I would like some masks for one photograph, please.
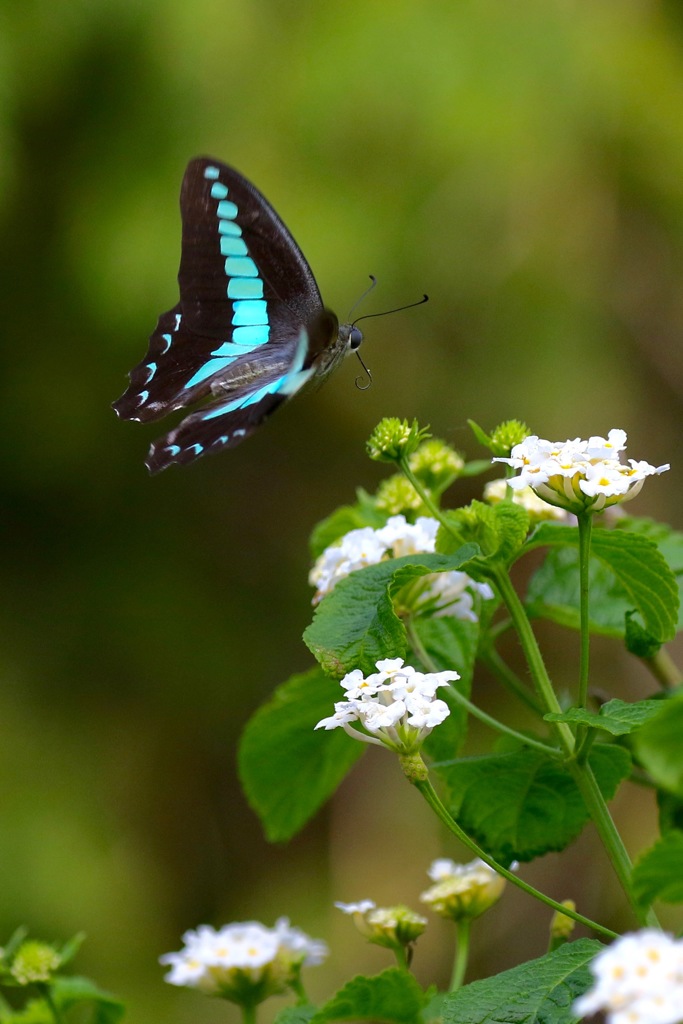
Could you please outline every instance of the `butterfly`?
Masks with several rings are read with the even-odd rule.
[[[335,314],[324,306],[313,273],[291,233],[261,192],[237,171],[214,158],[199,157],[188,163],[181,189],[182,248],[178,275],[180,302],[160,316],[145,358],[131,371],[129,388],[112,406],[120,418],[144,423],[205,400],[173,429],[152,444],[145,465],[154,474],[175,463],[187,464],[207,453],[233,447],[249,436],[281,405],[309,383],[322,383],[350,352],[357,351],[363,336],[353,324],[340,324]]]

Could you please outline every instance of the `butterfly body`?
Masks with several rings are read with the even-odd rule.
[[[207,452],[235,446],[252,433],[276,408],[303,388],[322,383],[348,353],[358,348],[363,336],[353,324],[339,324],[336,315],[324,307],[313,273],[288,229],[262,194],[238,172],[214,159],[198,158],[188,164],[181,190],[182,244],[179,274],[180,302],[160,316],[144,360],[131,371],[129,388],[113,405],[120,418],[144,422],[158,419],[173,411],[203,402],[176,427],[151,446],[146,465],[154,473],[174,463],[189,463]]]

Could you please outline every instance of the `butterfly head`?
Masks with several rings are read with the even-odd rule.
[[[372,384],[372,376],[368,368],[365,364],[360,354],[359,349],[363,339],[363,335],[360,329],[353,322],[340,325],[338,332],[338,343],[342,350],[344,355],[352,353],[356,355],[364,371],[365,377],[361,376],[356,378],[356,387],[360,390],[365,390]],[[360,383],[365,379],[367,383]]]
[[[339,337],[340,341],[348,352],[355,352],[360,346],[363,340],[363,333],[354,324],[346,323],[339,326]]]

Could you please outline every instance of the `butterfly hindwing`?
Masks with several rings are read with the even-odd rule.
[[[215,400],[183,419],[179,426],[151,445],[146,464],[151,473],[155,473],[175,462],[184,463],[190,462],[205,453],[235,446],[251,434],[285,401],[299,390],[311,377],[313,370],[303,366],[308,346],[308,334],[302,327],[299,345],[293,361],[283,362],[279,350],[274,346],[268,346],[256,354],[261,360],[257,377],[239,386],[224,389],[222,394],[219,386],[215,386],[214,393]]]
[[[129,389],[113,404],[120,418],[147,422],[204,399],[208,402],[186,417],[181,424],[152,446],[147,464],[153,473],[174,462],[190,462],[207,451],[233,446],[243,440],[281,404],[314,376],[324,377],[348,349],[334,314],[325,309],[312,271],[293,237],[265,197],[238,172],[216,160],[200,157],[189,163],[181,188],[182,247],[179,274],[180,302],[160,317],[144,360],[131,372]]]

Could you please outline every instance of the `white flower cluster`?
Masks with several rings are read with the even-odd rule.
[[[512,496],[513,502],[519,505],[529,513],[532,523],[536,523],[548,520],[566,522],[570,520],[570,514],[566,509],[550,505],[538,496],[530,486],[516,488]],[[489,482],[485,484],[483,494],[484,500],[492,505],[496,505],[505,500],[507,496],[507,479],[500,478]]]
[[[446,858],[440,858],[432,862],[427,874],[435,884],[421,894],[420,899],[443,917],[455,920],[477,917],[495,903],[501,896],[505,887],[505,879],[478,857],[465,865]],[[517,867],[516,863],[511,866],[512,871]]]
[[[313,603],[317,604],[342,579],[354,571],[379,562],[389,557],[395,558],[422,553],[433,553],[439,524],[435,518],[419,517],[415,524],[408,523],[403,515],[396,515],[389,518],[385,526],[378,529],[366,527],[349,531],[338,543],[326,548],[317,560],[309,575],[309,583],[317,588]],[[420,595],[419,606],[437,615],[450,615],[470,621],[477,621],[474,611],[473,591],[485,599],[493,598],[493,592],[487,584],[474,582],[465,572],[451,571],[425,576],[425,588]]]
[[[373,900],[365,899],[354,903],[335,902],[335,906],[344,913],[352,916],[359,932],[369,941],[381,946],[392,948],[411,944],[423,933],[428,923],[427,919],[402,905],[386,908],[378,908]]]
[[[418,749],[426,736],[449,715],[450,709],[444,701],[435,697],[437,689],[461,678],[457,672],[422,673],[403,663],[403,658],[379,660],[376,665],[378,671],[365,678],[359,668],[351,671],[341,681],[346,700],[335,703],[335,714],[318,722],[315,728],[329,730],[341,727],[354,738],[385,746],[403,754],[412,753]],[[360,725],[362,731],[354,727],[352,723]]]
[[[629,465],[623,464],[618,456],[626,447],[626,434],[623,430],[611,429],[607,438],[592,435],[587,441],[579,438],[562,442],[551,442],[532,435],[513,447],[509,458],[497,458],[492,461],[503,462],[521,472],[507,481],[514,491],[529,486],[542,498],[552,504],[577,512],[589,508],[596,511],[620,501],[630,500],[639,492],[646,477],[669,470],[669,464],[655,467],[643,461],[628,460]]]
[[[591,970],[596,980],[595,987],[574,1002],[573,1011],[581,1017],[589,1016],[600,1011],[605,1012],[607,1024],[679,1024],[683,1019],[683,942],[659,931],[648,929],[637,933],[625,934],[592,961]]]
[[[196,988],[206,994],[220,996],[238,1002],[260,1001],[270,995],[285,991],[289,984],[297,978],[301,965],[319,965],[329,953],[324,941],[312,939],[299,929],[291,927],[287,918],[280,918],[272,929],[254,921],[231,923],[217,930],[205,924],[183,934],[184,947],[180,952],[163,954],[159,962],[172,968],[164,979],[171,984]]]

